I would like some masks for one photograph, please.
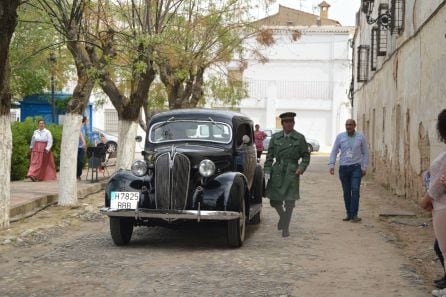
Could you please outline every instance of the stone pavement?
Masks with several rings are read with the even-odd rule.
[[[10,187],[11,194],[10,199],[10,223],[32,215],[48,206],[57,202],[58,198],[59,185],[58,180],[50,181],[32,182],[29,178],[19,181],[12,181]],[[92,181],[92,174],[90,170],[87,178],[87,168],[84,168],[82,178],[77,184],[78,198],[82,198],[92,193],[100,191],[104,189],[109,177],[106,170],[105,175],[99,172],[97,181],[95,180],[96,176],[95,173]],[[107,167],[109,174],[113,173],[115,169],[114,162],[112,166]]]

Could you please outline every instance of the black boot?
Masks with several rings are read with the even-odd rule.
[[[435,283],[435,286],[440,289],[445,289],[446,287],[446,279],[441,280],[441,278],[439,281]]]
[[[440,278],[433,281],[435,283],[433,284],[444,283],[446,282],[446,276],[444,276]]]
[[[282,237],[287,237],[290,235],[289,232],[289,226],[293,210],[293,207],[290,207],[285,209],[285,212],[283,216],[283,223],[282,228],[283,226],[282,233]]]
[[[285,213],[285,212],[282,206],[277,206],[273,207],[275,208],[279,216],[279,220],[277,226],[278,230],[282,230],[283,228],[283,217]]]

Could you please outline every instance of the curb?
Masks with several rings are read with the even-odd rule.
[[[10,222],[15,222],[32,216],[51,205],[57,204],[58,198],[58,194],[49,194],[25,202],[11,207],[9,217],[10,215]],[[88,195],[96,193],[105,189],[108,179],[104,180],[101,180],[95,183],[90,184],[79,188],[77,192],[78,200],[85,199]]]

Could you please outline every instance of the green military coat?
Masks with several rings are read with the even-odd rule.
[[[267,185],[266,192],[266,197],[272,200],[284,201],[285,200],[297,200],[300,198],[299,193],[299,176],[294,173],[299,168],[304,172],[310,162],[310,154],[308,150],[307,143],[303,135],[294,130],[285,138],[283,131],[273,134],[270,140],[267,153],[266,160],[264,164],[264,172],[270,175],[270,179]]]

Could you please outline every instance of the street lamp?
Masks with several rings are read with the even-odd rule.
[[[56,62],[56,57],[54,53],[55,52],[50,52],[48,59],[49,63],[50,61],[51,73],[51,97],[52,117],[52,123],[56,123],[55,118],[56,118],[55,105],[55,90],[54,71],[54,66]]]
[[[375,19],[371,17],[372,11],[373,13],[374,1],[376,0],[362,0],[362,6],[361,10],[366,14],[366,20],[369,25],[376,23],[385,28],[388,28],[392,20],[392,18],[391,14],[388,9],[384,11],[380,11],[378,15]]]

